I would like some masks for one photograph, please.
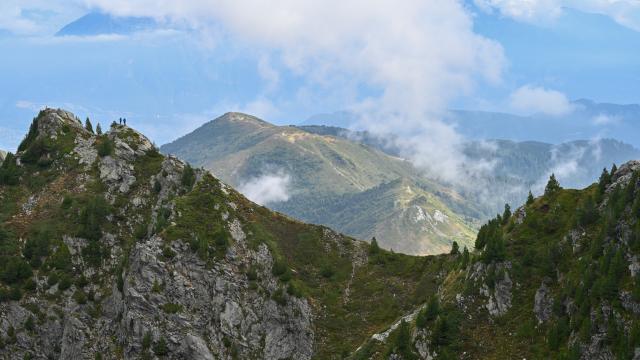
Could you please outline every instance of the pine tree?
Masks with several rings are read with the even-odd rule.
[[[504,210],[502,217],[502,223],[505,224],[508,222],[512,215],[510,205],[505,203]]]
[[[102,131],[101,126],[99,123],[96,126],[96,134],[98,135],[102,135]]]
[[[370,244],[369,251],[370,254],[376,254],[378,253],[380,249],[378,245],[376,237],[373,237]]]
[[[555,176],[555,174],[551,174],[551,175],[547,184],[545,188],[545,196],[550,196],[555,194],[561,189],[560,185]]]
[[[454,255],[458,255],[459,253],[459,243],[458,245],[457,241],[453,241],[452,246],[450,253],[450,254]]]
[[[528,195],[526,202],[526,205],[530,205],[534,203],[535,200],[533,195],[530,189]]]
[[[604,194],[605,191],[607,186],[609,185],[611,180],[611,176],[608,171],[607,168],[604,168],[601,174],[599,179],[598,188],[599,194]]]
[[[468,266],[470,259],[470,254],[468,248],[465,246],[462,253],[462,258],[461,265],[463,269],[466,269],[467,265]]]
[[[85,121],[85,129],[90,132],[93,133],[94,133],[93,127],[89,118],[88,116]]]
[[[613,177],[617,171],[617,167],[615,163],[612,166],[610,173],[610,176]]]

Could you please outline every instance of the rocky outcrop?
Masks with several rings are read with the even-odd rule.
[[[536,292],[534,299],[534,307],[533,311],[539,324],[547,321],[551,318],[552,310],[553,300],[550,294],[550,290],[545,282],[543,282]]]
[[[487,265],[481,262],[476,262],[471,268],[467,274],[467,279],[476,283],[479,287],[479,292],[486,300],[484,307],[488,311],[490,315],[495,317],[503,315],[511,308],[512,294],[513,283],[509,274],[511,267],[511,262],[492,263]]]

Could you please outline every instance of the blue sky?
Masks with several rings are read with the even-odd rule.
[[[543,112],[556,116],[571,111],[569,100],[584,98],[616,103],[640,103],[640,8],[635,1],[545,1],[479,0],[463,3],[453,0],[431,1],[407,1],[402,9],[390,1],[312,2],[283,0],[267,6],[256,0],[233,1],[69,0],[8,0],[0,4],[0,90],[0,148],[14,150],[38,109],[44,106],[62,107],[105,124],[121,116],[162,145],[227,111],[245,111],[279,124],[300,122],[315,114],[350,109],[362,115],[361,126],[373,131],[419,134],[425,138],[407,137],[408,142],[430,142],[444,151],[461,139],[439,116],[448,108],[477,109],[525,114]],[[130,34],[55,37],[61,27],[92,11],[119,16],[149,16],[159,24],[155,29]]]

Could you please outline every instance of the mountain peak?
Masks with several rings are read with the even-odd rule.
[[[216,122],[227,122],[240,123],[244,122],[245,123],[252,124],[264,127],[273,127],[276,126],[259,118],[245,113],[237,112],[228,112],[223,115],[219,117],[214,120]]]

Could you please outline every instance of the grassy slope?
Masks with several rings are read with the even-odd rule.
[[[407,162],[366,146],[338,137],[312,134],[294,127],[277,127],[247,115],[231,113],[205,125],[198,130],[163,147],[163,152],[175,154],[199,166],[204,166],[226,182],[238,186],[247,180],[272,171],[284,170],[292,179],[291,201],[271,204],[273,208],[308,222],[325,224],[350,235],[365,239],[377,236],[387,248],[419,254],[439,252],[449,248],[453,238],[466,246],[472,242],[474,230],[474,218],[480,214],[454,192],[434,182],[426,180]],[[449,216],[448,224],[437,224],[437,229],[417,230],[418,226],[411,227],[406,219],[409,205],[418,206],[433,215],[436,209]],[[399,179],[411,184],[413,194],[407,199],[408,194],[390,184]]]
[[[629,268],[629,259],[640,256],[640,182],[634,192],[623,186],[618,190],[612,189],[605,195],[600,195],[597,184],[583,190],[561,190],[554,194],[541,197],[524,207],[527,216],[520,223],[518,214],[512,217],[500,227],[506,246],[505,260],[512,266],[508,272],[513,284],[511,306],[503,316],[490,316],[485,307],[487,302],[479,289],[484,285],[491,291],[505,272],[493,262],[486,264],[481,283],[469,280],[475,266],[460,265],[450,268],[439,294],[441,304],[438,317],[426,323],[427,333],[432,337],[440,318],[449,318],[448,339],[444,345],[430,345],[430,349],[439,353],[441,358],[490,359],[530,358],[535,359],[575,359],[595,356],[588,348],[594,348],[602,355],[620,359],[631,359],[636,348],[640,347],[640,322],[637,315],[623,305],[622,297],[624,293],[630,294],[633,303],[640,304],[640,280],[632,278]],[[535,294],[543,282],[549,287],[551,317],[548,321],[539,323],[534,313]],[[359,355],[377,358],[398,350],[399,331],[395,331],[389,342],[384,344],[374,342]],[[584,209],[588,208],[589,199],[601,201],[591,220],[585,221]],[[483,254],[471,255],[471,264],[483,263]],[[405,358],[413,358],[417,353],[417,349],[409,345]],[[415,321],[409,327],[419,330]]]

